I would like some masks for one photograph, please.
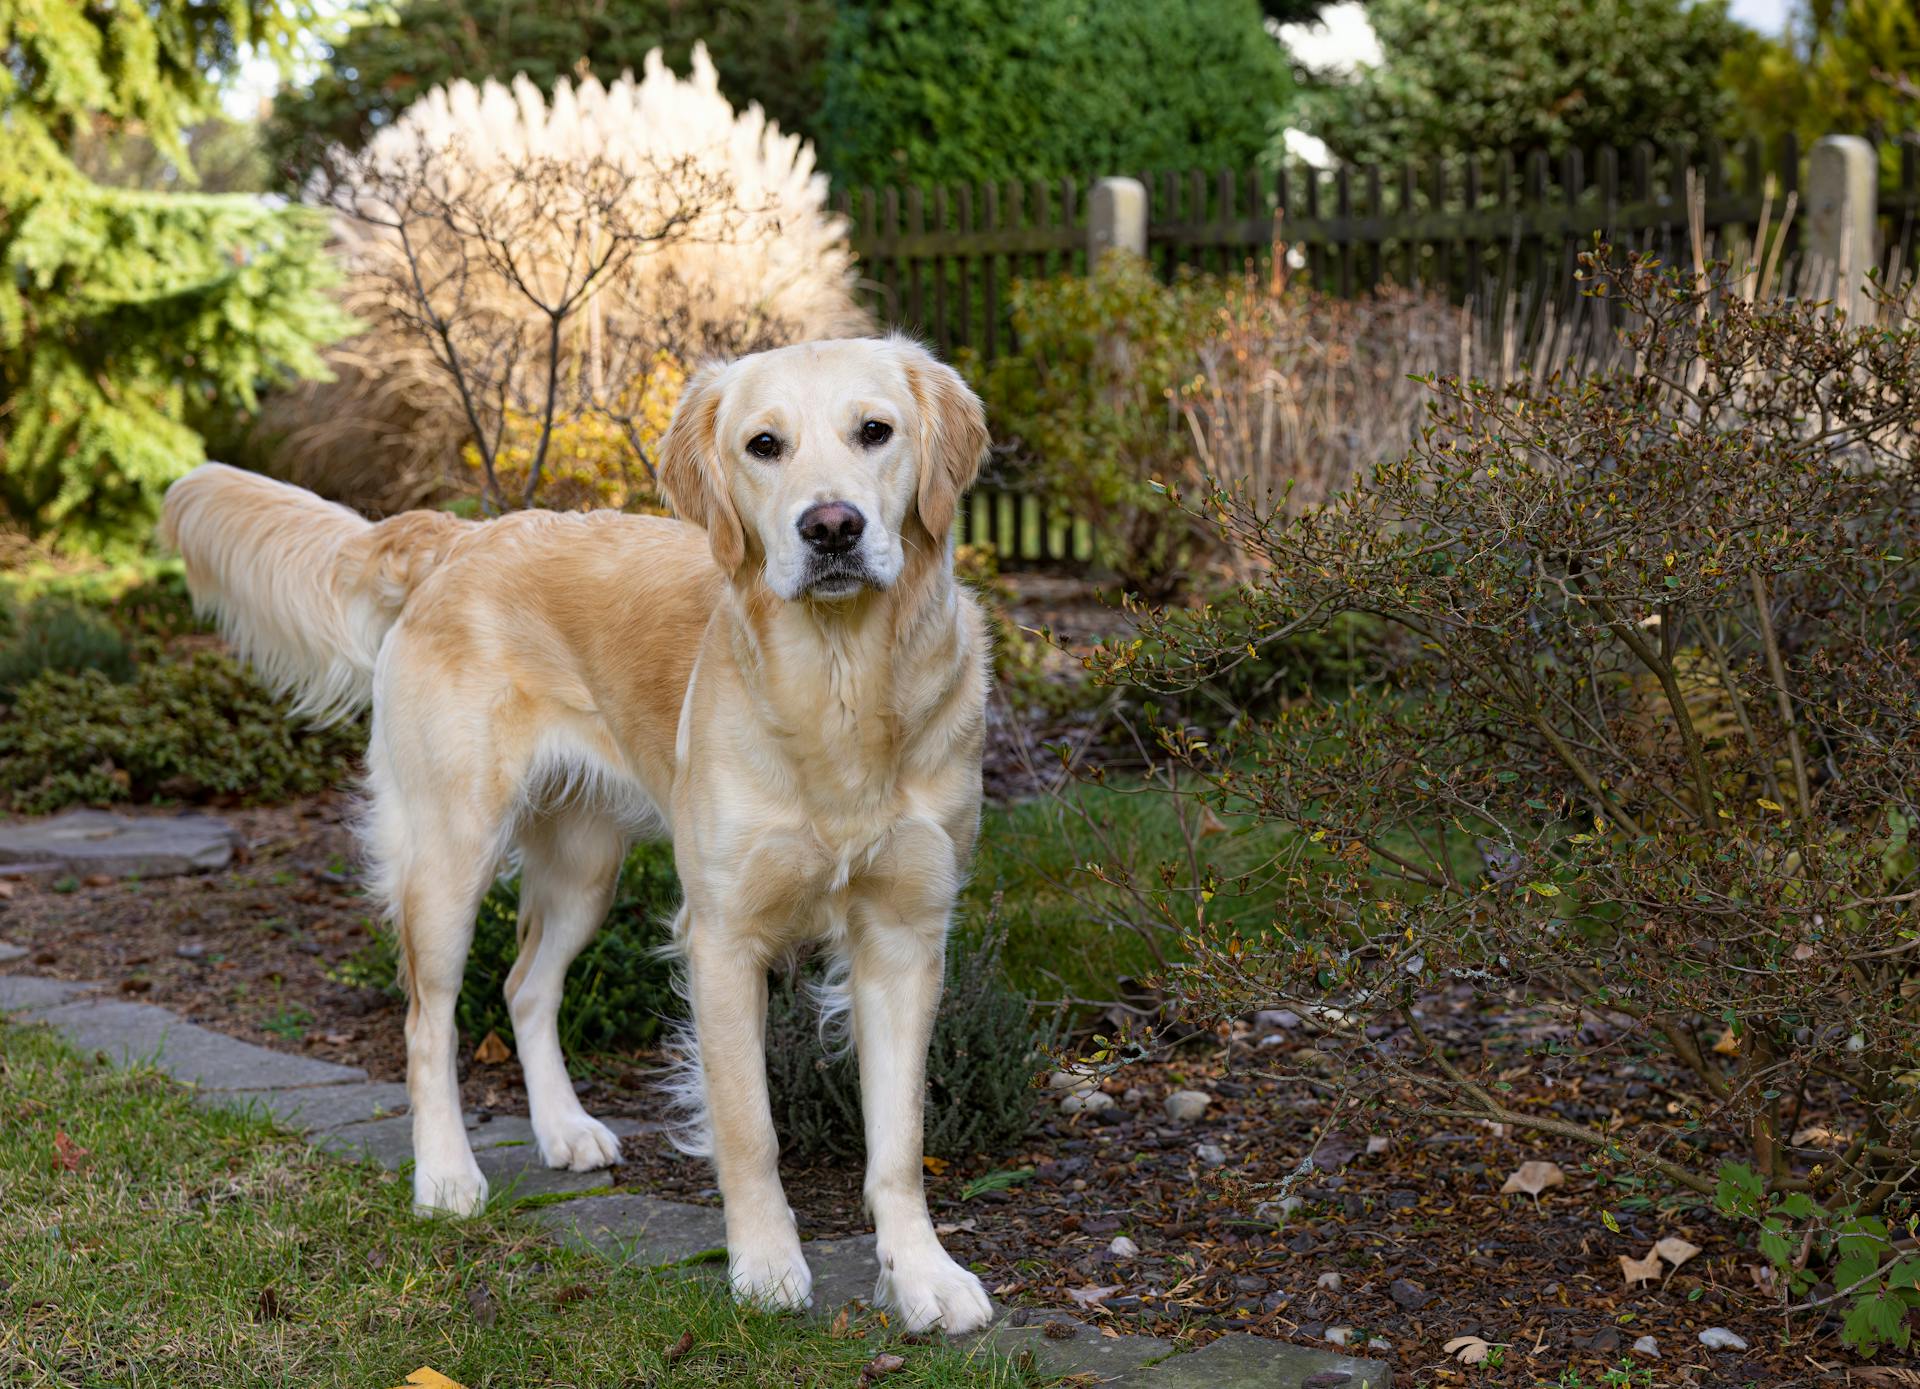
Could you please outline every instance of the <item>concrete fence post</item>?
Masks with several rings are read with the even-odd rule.
[[[1858,136],[1830,136],[1820,139],[1812,148],[1806,198],[1808,222],[1807,255],[1819,283],[1853,324],[1863,322],[1873,310],[1866,292],[1866,276],[1877,264],[1877,215],[1878,161],[1873,145]]]
[[[1109,177],[1098,180],[1092,188],[1088,209],[1087,244],[1090,274],[1108,250],[1119,248],[1144,258],[1147,252],[1148,201],[1146,188],[1139,180],[1125,177]]]

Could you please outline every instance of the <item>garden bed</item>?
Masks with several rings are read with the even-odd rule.
[[[1367,1128],[1321,1142],[1322,1170],[1280,1188],[1314,1143],[1325,1113],[1303,1084],[1291,1093],[1237,1073],[1250,1048],[1273,1070],[1310,1074],[1316,1038],[1272,1021],[1229,1047],[1187,1048],[1171,1063],[1131,1068],[1107,1084],[1114,1108],[1068,1118],[1057,1113],[1057,1094],[1035,1092],[1036,1127],[1020,1151],[929,1172],[930,1199],[956,1255],[980,1267],[991,1286],[1041,1319],[1107,1287],[1099,1316],[1117,1329],[1202,1339],[1233,1329],[1324,1347],[1329,1332],[1350,1327],[1352,1346],[1383,1337],[1397,1366],[1417,1383],[1592,1384],[1630,1360],[1641,1382],[1804,1384],[1849,1375],[1831,1323],[1795,1322],[1793,1341],[1780,1341],[1779,1297],[1755,1283],[1755,1256],[1731,1243],[1693,1200],[1659,1207],[1594,1184],[1571,1145],[1479,1127]],[[375,1080],[404,1079],[403,1005],[383,991],[336,981],[366,946],[370,909],[353,876],[344,797],[231,813],[247,844],[246,861],[221,874],[139,883],[14,884],[0,917],[0,934],[29,952],[6,970],[93,980],[253,1042],[366,1068]],[[1617,1065],[1605,1080],[1573,1089],[1532,1068],[1514,1074],[1514,1101],[1586,1122],[1698,1103],[1687,1081],[1648,1056]],[[787,1165],[788,1190],[809,1236],[861,1229],[857,1164]],[[658,1057],[642,1052],[596,1056],[580,1067],[584,1103],[601,1115],[651,1119],[659,1112],[645,1079]],[[1537,1018],[1471,1011],[1463,997],[1428,999],[1430,1024],[1462,1045],[1511,1051],[1517,1068],[1540,1041]],[[630,1140],[619,1186],[694,1201],[716,1201],[710,1169],[653,1139]],[[462,1098],[472,1110],[526,1112],[517,1064],[476,1064],[467,1037]],[[1703,1251],[1659,1281],[1627,1286],[1619,1262],[1675,1235]],[[1507,1174],[1533,1159],[1556,1161],[1568,1180],[1540,1197],[1499,1193]],[[1164,1097],[1182,1087],[1214,1097],[1201,1121],[1176,1127],[1164,1119]],[[1499,1345],[1500,1367],[1455,1365],[1441,1346],[1465,1334]],[[1707,1351],[1697,1335],[1717,1325],[1745,1339],[1748,1353]],[[1661,1359],[1633,1355],[1631,1345],[1651,1335]],[[1288,1193],[1306,1202],[1283,1217],[1272,1205]],[[1196,1151],[1218,1146],[1228,1162],[1210,1168]],[[1119,1235],[1139,1246],[1131,1259],[1109,1252]]]

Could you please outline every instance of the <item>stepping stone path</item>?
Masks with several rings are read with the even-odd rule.
[[[116,1064],[147,1062],[194,1089],[199,1104],[260,1112],[324,1152],[397,1170],[412,1159],[405,1086],[370,1081],[365,1071],[271,1050],[198,1027],[159,1007],[91,997],[103,984],[0,974],[0,1015],[51,1026],[81,1052],[102,1052]],[[964,1342],[1006,1356],[1028,1355],[1041,1374],[1093,1376],[1086,1382],[1132,1389],[1390,1389],[1389,1368],[1382,1363],[1236,1333],[1184,1354],[1170,1341],[1146,1335],[1109,1335],[1104,1328],[1052,1309],[999,1309],[994,1324]],[[543,1166],[525,1117],[469,1115],[467,1125],[477,1160],[495,1195],[511,1201],[545,1197],[528,1215],[570,1244],[594,1249],[615,1262],[649,1270],[682,1266],[689,1276],[724,1277],[724,1220],[720,1210],[636,1194],[611,1194],[609,1172],[556,1172]],[[871,1298],[877,1270],[872,1236],[808,1242],[804,1249],[815,1278],[813,1314],[825,1318]],[[623,1137],[648,1132],[651,1125],[614,1119],[608,1126]]]
[[[219,870],[232,860],[239,838],[223,820],[208,816],[132,817],[96,810],[75,810],[57,816],[0,825],[0,877],[84,877],[103,874],[116,878],[150,878]]]

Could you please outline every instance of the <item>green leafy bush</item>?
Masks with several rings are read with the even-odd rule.
[[[1920,896],[1920,654],[1912,640],[1920,614],[1920,330],[1904,302],[1873,324],[1851,324],[1810,299],[1748,299],[1728,267],[1671,273],[1642,256],[1618,265],[1605,251],[1583,258],[1588,285],[1627,325],[1613,361],[1506,386],[1437,378],[1432,418],[1411,449],[1327,506],[1286,514],[1224,487],[1190,503],[1220,522],[1255,574],[1232,607],[1145,613],[1141,640],[1107,645],[1094,659],[1102,677],[1164,701],[1154,728],[1163,761],[1218,812],[1264,828],[1272,901],[1260,917],[1221,915],[1215,889],[1228,872],[1208,840],[1163,876],[1108,862],[1142,908],[1183,924],[1187,957],[1163,972],[1178,1008],[1197,1023],[1283,1006],[1323,1024],[1324,1083],[1351,1105],[1532,1128],[1584,1147],[1607,1180],[1665,1182],[1758,1220],[1763,1251],[1823,1251],[1856,1348],[1905,1342],[1917,1262],[1889,1233],[1920,1219],[1920,985],[1913,976]],[[1696,1101],[1620,1125],[1580,1122],[1512,1094],[1500,1051],[1462,1043],[1424,1004],[1438,991],[1471,991],[1485,1008],[1536,1012],[1548,1037],[1569,1037],[1605,1018],[1576,1048],[1550,1039],[1535,1054],[1567,1084],[1654,1047]],[[1325,627],[1338,614],[1363,614],[1403,634],[1384,677],[1340,699],[1306,699],[1260,718],[1204,721],[1186,697],[1258,644]]]
[[[1478,0],[1471,4],[1435,4],[1428,0],[1370,0],[1366,12],[1383,52],[1380,66],[1363,69],[1352,82],[1328,82],[1304,90],[1294,119],[1345,158],[1388,165],[1463,151],[1506,151],[1521,159],[1533,152],[1652,142],[1661,148],[1694,143],[1719,129],[1731,108],[1720,78],[1722,60],[1752,40],[1718,0],[1581,0]]]
[[[820,134],[824,162],[839,183],[968,181],[1191,168],[1246,168],[1265,143],[1268,120],[1292,95],[1286,58],[1266,31],[1254,0],[863,0],[841,3],[829,43]]]
[[[681,897],[670,843],[651,842],[638,845],[628,854],[607,919],[569,969],[558,1022],[563,1045],[570,1050],[594,1051],[643,1046],[658,1038],[663,1019],[678,1006],[671,985],[671,963],[658,952],[667,941],[669,920]],[[456,1015],[464,1032],[476,1041],[490,1031],[512,1035],[503,987],[517,955],[519,879],[497,883],[482,902]]]
[[[45,672],[75,673],[87,670],[98,671],[112,682],[124,682],[133,675],[133,659],[125,640],[113,625],[79,604],[42,599],[11,619],[4,643],[0,648],[0,702],[10,697],[15,690]]]
[[[1024,1137],[1030,1123],[1032,1078],[1042,1063],[1045,1040],[1034,1033],[1027,1002],[1008,987],[1001,970],[1002,936],[990,934],[981,939],[950,938],[946,984],[930,1047],[924,1140],[928,1154],[952,1158],[1005,1151]],[[807,1158],[851,1158],[865,1152],[857,1059],[850,1050],[834,1056],[824,1044],[811,990],[816,976],[795,971],[770,990],[767,1041],[769,1083],[776,1123],[784,1151]]]
[[[293,724],[280,704],[239,664],[223,654],[202,650],[184,660],[152,662],[121,685],[99,670],[43,673],[16,689],[12,707],[0,716],[0,798],[14,813],[39,814],[76,804],[229,798],[243,803],[271,803],[337,786],[353,776],[365,740],[358,723],[319,729]]]
[[[1047,498],[1059,512],[1090,523],[1102,558],[1132,590],[1161,597],[1183,583],[1195,551],[1210,530],[1170,505],[1165,484],[1179,481],[1188,468],[1192,448],[1180,421],[1176,394],[1192,373],[1221,301],[1220,290],[1209,282],[1184,277],[1171,286],[1161,284],[1141,260],[1117,252],[1104,261],[1098,275],[1017,282],[1010,297],[1019,351],[986,362],[964,355],[961,364],[981,394],[998,435],[1014,454],[1021,481]]]

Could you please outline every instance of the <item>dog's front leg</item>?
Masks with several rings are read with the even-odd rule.
[[[923,1116],[926,1061],[943,979],[946,914],[914,920],[872,913],[855,934],[852,961],[852,1014],[858,1057],[868,1160],[864,1195],[876,1228],[879,1271],[875,1301],[896,1311],[912,1332],[939,1325],[952,1335],[976,1329],[991,1319],[992,1306],[978,1278],[955,1262],[938,1242],[926,1204],[923,1175]]]
[[[754,952],[730,934],[702,921],[696,912],[688,923],[690,989],[712,1133],[713,1155],[724,1206],[731,1285],[737,1297],[767,1307],[792,1310],[809,1304],[812,1277],[800,1248],[794,1216],[784,1196],[777,1169],[777,1141],[771,1115],[765,1065],[764,1028],[767,1004],[766,969]]]

